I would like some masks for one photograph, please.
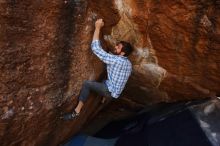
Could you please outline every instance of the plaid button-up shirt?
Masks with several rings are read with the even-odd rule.
[[[107,63],[107,73],[108,77],[106,81],[105,82],[108,88],[108,89],[111,93],[112,97],[117,98],[118,98],[123,90],[130,75],[132,70],[132,65],[128,58],[123,56],[110,54],[104,51],[101,46],[99,40],[94,40],[91,45],[92,50],[96,56],[102,60],[106,65]]]

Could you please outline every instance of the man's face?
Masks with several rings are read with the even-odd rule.
[[[122,47],[123,47],[121,43],[117,43],[115,47],[114,54],[119,55],[120,55],[122,51]]]

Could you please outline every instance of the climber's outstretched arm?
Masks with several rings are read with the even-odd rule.
[[[98,19],[95,23],[95,29],[93,37],[93,42],[95,40],[99,40],[99,36],[101,28],[105,25],[104,24],[103,19]]]
[[[112,64],[114,63],[116,59],[114,58],[117,56],[108,53],[102,49],[99,38],[100,31],[101,29],[104,25],[104,23],[102,19],[98,19],[95,24],[95,29],[93,37],[93,40],[91,46],[93,53],[100,59],[105,63],[108,64]]]

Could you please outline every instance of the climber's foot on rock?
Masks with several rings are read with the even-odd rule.
[[[61,116],[60,119],[65,120],[65,121],[72,120],[76,119],[79,115],[79,113],[78,113],[74,110],[73,112],[69,113],[67,113]]]

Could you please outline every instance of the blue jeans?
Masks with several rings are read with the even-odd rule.
[[[104,84],[106,83],[102,83],[93,81],[84,81],[80,94],[79,99],[79,101],[85,102],[87,98],[89,95],[90,91],[92,91],[98,94],[99,95],[103,96],[109,99],[112,99],[111,92],[110,93],[106,85]]]

